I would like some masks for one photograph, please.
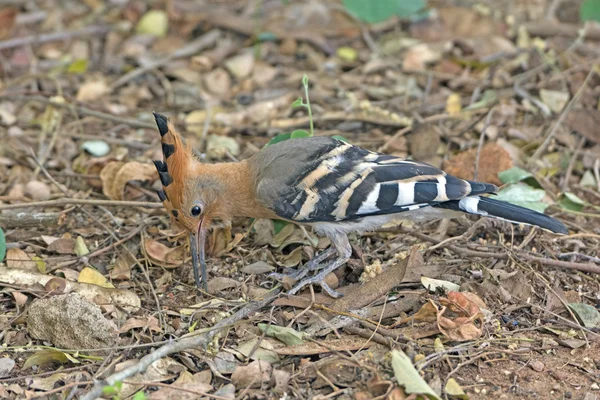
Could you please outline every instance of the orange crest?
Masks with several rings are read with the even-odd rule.
[[[163,186],[163,190],[156,192],[164,206],[177,222],[179,222],[177,209],[181,209],[183,201],[184,188],[184,184],[191,170],[193,162],[193,158],[191,148],[184,143],[179,135],[168,121],[166,117],[160,114],[153,113],[161,138],[161,142],[164,161],[153,160]]]

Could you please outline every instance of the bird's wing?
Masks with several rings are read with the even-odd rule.
[[[264,204],[282,218],[307,223],[315,222],[351,220],[376,215],[393,214],[435,205],[449,201],[462,199],[467,196],[494,192],[498,189],[494,185],[463,180],[450,175],[428,164],[372,152],[336,139],[324,138],[305,138],[285,141],[269,147],[262,151],[261,160],[257,160],[257,194]]]

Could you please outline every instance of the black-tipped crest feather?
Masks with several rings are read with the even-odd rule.
[[[161,136],[161,137],[165,135],[168,131],[168,125],[167,118],[163,115],[153,112],[158,129]]]

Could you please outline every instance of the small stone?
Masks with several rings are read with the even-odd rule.
[[[543,371],[545,367],[543,363],[539,361],[535,360],[531,362],[530,363],[529,365],[534,371],[541,372]]]
[[[253,53],[249,51],[233,57],[225,61],[225,66],[230,73],[236,78],[241,80],[249,76],[252,72],[254,68],[254,63],[255,61]]]
[[[64,294],[34,301],[28,309],[27,330],[32,338],[49,341],[56,347],[67,349],[96,348],[114,346],[117,340],[118,332],[116,325],[104,317],[99,307],[82,297],[77,293]]]
[[[34,180],[27,183],[25,187],[25,194],[31,198],[36,201],[44,201],[50,199],[51,193],[49,186],[43,182]]]
[[[11,372],[15,365],[15,361],[9,358],[3,357],[4,358],[0,358],[0,378],[8,376],[10,372]]]
[[[596,383],[592,383],[590,387],[591,390],[600,390],[600,386]]]
[[[214,94],[219,95],[223,95],[229,92],[231,88],[231,79],[228,73],[222,68],[217,68],[204,76],[204,83],[208,91]]]

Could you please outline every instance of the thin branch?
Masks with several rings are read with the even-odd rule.
[[[32,35],[24,37],[16,38],[0,41],[0,50],[8,49],[28,45],[32,45],[46,43],[56,41],[61,41],[73,39],[79,39],[86,36],[97,36],[107,34],[112,28],[108,26],[90,26],[85,28],[69,31],[62,31],[37,35]]]
[[[595,73],[595,69],[596,68],[592,67],[586,77],[584,81],[578,90],[570,101],[564,109],[559,118],[554,125],[552,129],[547,136],[542,144],[538,148],[528,161],[530,164],[537,160],[546,149],[556,134],[559,126],[561,125],[565,118],[577,101],[581,95],[583,91],[587,86],[590,80]]]
[[[152,363],[168,355],[186,350],[191,348],[202,347],[208,344],[219,330],[225,327],[236,323],[245,318],[252,313],[258,311],[269,304],[277,298],[277,291],[261,301],[249,303],[243,308],[229,317],[222,320],[209,329],[208,331],[200,335],[184,339],[178,342],[171,342],[161,347],[141,358],[139,362],[132,366],[124,369],[110,376],[104,380],[96,382],[91,390],[85,395],[81,397],[81,400],[93,400],[99,397],[102,393],[103,387],[113,385],[126,379],[136,374],[144,372]]]
[[[478,170],[480,158],[481,151],[485,140],[487,130],[490,124],[493,114],[494,108],[491,108],[487,115],[487,117],[481,132],[476,154],[473,179],[475,181],[477,181],[478,175]]]
[[[4,94],[0,96],[1,99],[7,99],[11,101],[35,101],[40,102],[54,106],[54,107],[71,109],[82,115],[94,117],[119,124],[125,124],[133,128],[139,128],[154,129],[156,128],[155,124],[151,122],[147,122],[131,118],[125,118],[94,110],[78,105],[71,103],[57,101],[43,96],[29,95]]]
[[[167,56],[158,59],[136,69],[124,75],[111,84],[110,89],[113,90],[127,83],[133,79],[147,72],[165,65],[179,58],[186,58],[194,55],[215,44],[221,35],[220,30],[216,29],[210,31]]]
[[[0,211],[12,209],[19,209],[33,207],[50,207],[68,205],[87,205],[104,206],[127,207],[163,208],[163,204],[155,202],[129,201],[105,200],[87,199],[60,198],[60,199],[15,204],[0,205]]]

